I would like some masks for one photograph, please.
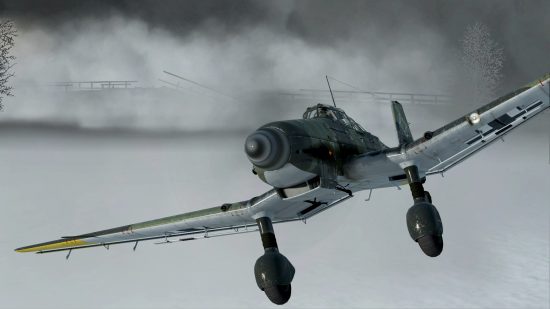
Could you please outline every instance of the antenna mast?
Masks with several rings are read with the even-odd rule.
[[[326,75],[326,79],[329,89],[333,103],[336,108],[336,105],[332,90],[331,91],[331,87],[328,79],[328,75]]]

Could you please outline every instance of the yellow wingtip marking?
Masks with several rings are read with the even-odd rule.
[[[33,252],[47,250],[57,249],[71,247],[75,247],[90,244],[80,239],[75,239],[73,240],[61,240],[58,242],[56,242],[48,244],[42,244],[44,245],[39,244],[34,246],[25,247],[17,249],[14,250],[17,252]]]

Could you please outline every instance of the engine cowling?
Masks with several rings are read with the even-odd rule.
[[[288,259],[275,248],[269,248],[265,250],[264,255],[257,259],[254,268],[256,282],[259,288],[266,293],[267,297],[274,303],[280,305],[286,303],[289,299],[291,295],[291,282],[295,273],[295,269]]]
[[[253,165],[253,173],[257,175],[261,180],[272,186],[279,188],[284,188],[300,184],[317,176],[314,172],[302,169],[293,164],[291,153],[294,153],[294,160],[296,160],[297,153],[300,153],[300,149],[296,147],[296,142],[292,143],[290,137],[280,128],[272,123],[257,130],[247,137],[244,147],[247,156],[249,160]]]
[[[268,171],[279,169],[288,162],[290,155],[290,144],[287,136],[279,130],[275,128],[261,128],[248,136],[245,142],[244,148],[250,162],[256,166]]]
[[[438,256],[442,252],[443,246],[443,238],[442,240],[443,228],[441,218],[435,206],[427,201],[418,201],[408,211],[406,217],[407,225],[409,233],[412,239],[418,243],[425,254],[432,257]]]

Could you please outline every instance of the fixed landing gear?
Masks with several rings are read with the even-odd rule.
[[[290,299],[291,293],[291,282],[294,276],[295,270],[293,266],[287,258],[279,252],[271,220],[269,217],[263,217],[256,220],[261,236],[262,242],[265,252],[255,263],[254,270],[256,282],[258,286],[274,304],[280,305],[284,304]]]
[[[428,256],[433,257],[440,255],[443,249],[443,240],[442,236],[443,230],[442,222],[439,214],[432,202],[431,196],[428,191],[424,190],[418,171],[417,167],[413,165],[404,169],[413,196],[414,204],[408,211],[406,217],[407,225],[409,233],[412,239],[418,243],[422,251]]]

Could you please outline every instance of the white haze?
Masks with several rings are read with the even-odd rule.
[[[139,20],[112,16],[105,19],[89,19],[67,22],[55,31],[38,27],[24,27],[20,30],[15,51],[17,58],[15,84],[15,97],[7,99],[3,119],[32,120],[51,119],[75,121],[85,126],[115,125],[132,116],[135,126],[148,128],[173,123],[172,127],[187,129],[207,129],[210,123],[203,121],[213,115],[212,123],[222,123],[234,128],[250,127],[250,118],[257,117],[263,120],[275,120],[264,115],[270,113],[269,105],[278,103],[260,95],[261,92],[294,91],[305,88],[326,89],[325,74],[333,76],[363,89],[403,92],[445,93],[449,88],[455,63],[446,55],[449,48],[437,33],[418,25],[418,35],[413,38],[402,36],[394,39],[384,58],[377,57],[377,42],[359,42],[355,39],[344,40],[329,48],[312,44],[273,28],[259,25],[222,38],[213,34],[223,26],[216,24],[208,24],[182,38],[173,32],[150,26]],[[182,86],[207,94],[191,97],[189,93],[177,96],[161,91],[154,92],[156,99],[143,99],[152,94],[120,91],[117,95],[89,95],[67,94],[44,85],[61,81],[106,80],[138,80],[138,87],[159,87],[165,85],[157,79],[179,82],[162,73],[163,69],[173,72],[213,88],[237,100],[231,100],[180,81]],[[289,102],[290,111],[277,116],[298,117],[306,104]],[[350,90],[347,86],[333,82],[334,89]],[[252,127],[260,123],[252,121]],[[420,79],[417,72],[423,72]]]
[[[141,21],[113,16],[104,20],[80,20],[77,28],[71,21],[55,32],[30,27],[20,31],[15,52],[18,58],[16,83],[23,82],[39,83],[59,81],[137,79],[145,86],[159,85],[157,78],[162,76],[162,70],[168,70],[227,92],[268,89],[326,88],[323,75],[328,74],[362,87],[368,86],[370,90],[391,89],[405,91],[424,89],[443,90],[446,85],[441,82],[454,63],[444,52],[448,48],[437,34],[429,29],[419,27],[416,38],[397,38],[382,59],[370,56],[368,45],[376,46],[376,42],[358,42],[352,38],[332,48],[311,45],[299,39],[260,25],[223,38],[210,36],[203,33],[215,32],[220,25],[211,25],[182,38],[160,28],[151,27]],[[423,72],[422,78],[417,78],[417,72]]]

